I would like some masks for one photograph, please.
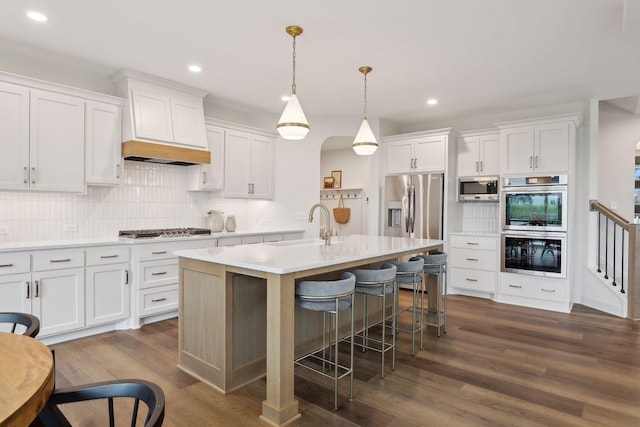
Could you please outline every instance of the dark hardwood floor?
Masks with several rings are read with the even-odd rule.
[[[354,400],[348,402],[348,380],[340,382],[340,410],[333,411],[332,384],[303,369],[296,370],[295,389],[303,417],[290,425],[301,426],[540,426],[640,426],[640,323],[618,318],[578,305],[568,314],[530,309],[461,296],[450,296],[448,302],[448,333],[437,339],[434,328],[425,332],[424,349],[412,357],[410,335],[399,333],[396,370],[391,372],[389,360],[383,381],[379,376],[379,354],[355,352]],[[265,394],[265,379],[258,380],[226,396],[177,370],[177,318],[134,330],[114,332],[56,345],[57,387],[118,378],[143,378],[158,383],[167,395],[165,426],[238,426],[265,425],[258,419]],[[87,426],[86,411],[69,409],[68,416]],[[402,301],[408,301],[407,291],[402,291]]]

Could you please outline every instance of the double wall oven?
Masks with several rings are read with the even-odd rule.
[[[528,177],[524,176],[503,178],[501,196],[502,207],[501,218],[502,231],[501,235],[502,245],[501,271],[561,278],[566,278],[567,218],[568,207],[567,184],[568,180],[566,175]]]

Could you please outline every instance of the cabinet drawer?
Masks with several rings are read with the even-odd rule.
[[[129,262],[129,248],[121,246],[107,246],[109,247],[90,248],[86,250],[86,266],[93,266]]]
[[[262,236],[246,236],[242,237],[242,244],[252,244],[263,243],[264,241],[264,237]]]
[[[449,264],[453,267],[493,271],[493,272],[497,271],[497,251],[453,248],[450,252],[450,259]]]
[[[500,292],[503,294],[526,298],[533,298],[543,300],[563,302],[567,300],[568,292],[568,286],[566,283],[546,278],[540,278],[537,280],[526,279],[518,280],[516,275],[503,275],[500,286]]]
[[[4,253],[0,255],[0,275],[10,274],[25,273],[30,272],[30,257],[29,253]]]
[[[178,283],[178,260],[161,260],[159,261],[149,261],[140,263],[139,288],[141,289],[158,286]]]
[[[178,285],[174,284],[140,291],[139,296],[139,315],[142,316],[150,315],[178,309],[179,299],[179,294]]]
[[[218,247],[226,246],[230,246],[241,245],[243,242],[241,237],[230,237],[228,238],[220,238],[218,241]]]
[[[497,250],[497,237],[481,236],[459,235],[450,235],[450,247],[455,248],[465,248],[487,250]]]
[[[456,268],[450,268],[450,286],[455,288],[471,290],[481,292],[485,292],[496,293],[496,271],[486,271],[470,269]]]
[[[84,267],[84,250],[77,250],[61,250],[37,252],[33,254],[33,271],[43,271],[50,270],[67,269],[80,267]]]
[[[283,235],[266,235],[262,237],[264,242],[265,243],[279,242],[285,240]]]
[[[173,258],[176,256],[172,252],[177,249],[174,246],[166,244],[159,245],[145,245],[139,248],[139,261],[157,260]]]

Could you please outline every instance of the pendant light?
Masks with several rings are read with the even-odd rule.
[[[291,96],[276,127],[279,133],[284,139],[293,140],[301,140],[305,138],[310,128],[296,94],[295,70],[296,62],[296,37],[303,33],[303,28],[294,25],[286,27],[286,32],[293,37],[293,76]]]
[[[364,118],[359,130],[353,142],[352,147],[356,154],[361,155],[373,155],[379,146],[367,120],[366,110],[367,108],[367,74],[372,71],[372,68],[368,66],[359,67],[359,71],[364,74]]]

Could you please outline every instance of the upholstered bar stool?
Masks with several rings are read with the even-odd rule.
[[[420,333],[420,350],[423,346],[424,298],[423,278],[424,260],[422,257],[413,257],[405,262],[390,262],[397,267],[396,278],[398,285],[402,284],[411,286],[412,292],[412,305],[402,308],[397,307],[398,317],[404,312],[411,311],[411,323],[403,322],[398,318],[396,326],[396,331],[401,331],[411,333],[412,337],[412,355],[415,355],[415,338],[417,333]]]
[[[293,361],[298,365],[334,380],[334,410],[338,410],[338,381],[346,376],[350,376],[350,401],[353,396],[353,356],[354,334],[354,319],[353,300],[356,278],[352,273],[343,273],[338,281],[302,281],[296,284],[295,302],[298,307],[323,313],[322,349],[301,356]],[[351,311],[349,331],[350,353],[348,366],[340,364],[338,348],[339,336],[339,312],[349,309]],[[325,326],[327,313],[333,318],[333,335],[336,339],[332,339],[331,327],[329,331],[328,354],[327,349]],[[322,371],[315,367],[310,363],[314,361],[322,363]],[[330,357],[333,345],[334,357]],[[331,369],[326,372],[327,363]]]
[[[437,328],[438,337],[441,337],[441,328],[446,334],[446,321],[447,281],[447,254],[440,251],[432,251],[427,255],[420,255],[424,260],[424,270],[425,290],[428,286],[427,281],[427,275],[437,275],[437,282],[435,292],[429,289],[429,301],[425,325],[433,326]]]
[[[397,317],[397,288],[396,277],[397,267],[390,263],[384,263],[379,270],[360,269],[352,271],[356,278],[355,292],[364,296],[364,307],[363,328],[361,333],[355,334],[362,341],[355,344],[361,347],[363,352],[367,349],[380,352],[381,354],[381,378],[384,378],[385,354],[388,350],[392,352],[392,369],[395,369],[395,332]],[[368,296],[382,298],[382,315],[380,320],[370,325],[368,322]],[[392,323],[391,336],[391,343],[386,336],[387,331],[386,324],[387,317],[386,310],[387,295],[391,295],[392,299],[392,312],[391,317]],[[380,339],[369,336],[369,328],[377,325],[381,325],[382,330]],[[370,342],[378,344],[380,348],[370,345]]]

